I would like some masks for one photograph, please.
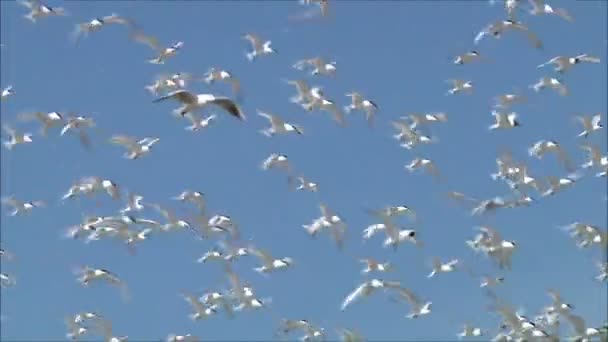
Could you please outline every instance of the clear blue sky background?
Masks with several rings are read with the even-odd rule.
[[[66,332],[62,317],[82,311],[97,311],[113,322],[116,335],[128,335],[133,340],[158,340],[170,333],[191,333],[207,340],[270,340],[278,317],[307,319],[327,329],[333,339],[337,327],[354,328],[370,340],[453,340],[465,321],[495,331],[499,319],[486,311],[487,302],[477,280],[462,272],[427,279],[429,258],[461,258],[478,273],[499,274],[491,261],[473,254],[463,241],[474,236],[473,227],[483,223],[495,225],[505,237],[520,244],[499,296],[532,314],[550,302],[545,290],[555,287],[593,327],[606,321],[606,285],[594,282],[598,249],[579,251],[572,240],[555,226],[581,221],[606,227],[606,180],[590,177],[555,197],[539,199],[532,207],[504,211],[491,218],[474,218],[445,198],[448,191],[460,191],[480,199],[507,194],[507,187],[490,179],[500,147],[507,147],[538,176],[566,175],[554,157],[539,161],[527,157],[527,148],[539,139],[557,139],[580,164],[584,159],[573,114],[601,112],[606,123],[606,3],[601,1],[554,1],[554,7],[565,6],[575,19],[573,24],[553,16],[521,18],[544,41],[545,49],[537,52],[519,33],[507,33],[501,40],[482,40],[478,49],[492,61],[464,66],[451,65],[453,56],[471,50],[475,34],[484,26],[505,16],[502,8],[479,1],[333,1],[331,20],[294,23],[287,17],[307,10],[293,1],[189,2],[151,1],[82,1],[49,3],[65,7],[71,16],[44,18],[34,25],[23,18],[26,9],[11,1],[1,1],[2,86],[13,84],[18,94],[2,104],[2,122],[36,133],[39,126],[15,122],[17,114],[24,111],[75,111],[95,118],[99,126],[93,131],[94,153],[85,153],[74,136],[59,138],[56,129],[45,139],[35,135],[35,144],[2,151],[2,195],[50,202],[50,206],[23,217],[2,217],[2,247],[17,254],[16,261],[2,263],[2,271],[17,276],[18,286],[2,290],[2,340],[37,340],[62,339]],[[297,263],[293,269],[266,278],[252,271],[258,260],[245,258],[234,266],[243,280],[252,283],[260,297],[273,297],[270,311],[244,313],[229,321],[223,313],[207,321],[190,322],[191,307],[176,294],[181,290],[221,289],[228,284],[219,264],[200,265],[194,261],[213,246],[212,242],[195,240],[189,232],[156,235],[141,245],[135,258],[116,240],[85,243],[60,239],[67,226],[79,223],[83,214],[110,215],[124,205],[107,198],[59,203],[59,198],[77,178],[91,175],[106,177],[146,198],[188,214],[188,208],[168,200],[186,188],[206,192],[211,213],[228,213],[241,224],[243,237],[279,256],[292,256]],[[171,117],[172,104],[151,104],[152,96],[142,88],[161,72],[190,72],[198,75],[215,65],[229,70],[242,81],[248,122],[241,123],[222,113],[214,126],[197,134],[184,131],[185,123]],[[418,320],[406,320],[407,306],[388,302],[385,295],[372,297],[340,313],[339,306],[344,297],[363,280],[356,258],[371,257],[396,263],[399,271],[379,277],[399,281],[433,303],[433,314]],[[360,113],[349,117],[349,128],[341,129],[325,114],[309,114],[287,100],[296,91],[280,80],[302,78],[325,87],[326,94],[342,106],[348,104],[347,92],[358,90],[380,105],[377,127],[370,131]],[[382,238],[362,243],[361,230],[374,222],[362,208],[405,204],[417,211],[420,219],[415,226],[426,245],[422,250],[405,244],[396,252],[381,247]],[[186,44],[177,56],[161,66],[143,62],[154,57],[149,48],[129,41],[125,27],[107,27],[74,46],[68,38],[77,23],[113,13],[132,18],[166,45],[181,40]],[[446,111],[450,122],[433,128],[441,142],[411,152],[399,147],[389,122],[408,112]],[[602,58],[602,64],[577,66],[563,77],[572,94],[564,98],[551,91],[534,94],[527,87],[553,70],[535,67],[553,56],[589,53]],[[318,203],[325,202],[350,224],[345,251],[339,252],[327,235],[312,241],[300,227],[319,216]],[[492,97],[517,90],[529,96],[529,103],[515,107],[524,126],[516,130],[490,133]],[[319,194],[290,192],[283,174],[260,171],[259,164],[272,152],[286,153],[299,171],[321,185]],[[124,303],[115,289],[104,285],[82,288],[76,281],[71,268],[86,264],[111,269],[126,281],[133,295],[132,302]],[[111,134],[161,137],[151,154],[137,161],[121,159],[123,150],[106,142]],[[275,113],[306,128],[306,135],[266,138],[257,132],[268,123],[254,113],[256,108]],[[308,76],[290,67],[296,60],[324,54],[339,63],[336,79]],[[248,62],[243,54],[250,46],[239,36],[250,31],[272,41],[279,54]],[[418,154],[434,159],[445,180],[438,184],[425,174],[408,174],[403,166]],[[473,96],[445,96],[447,78],[471,79],[476,87]],[[229,87],[199,83],[190,86],[193,91],[229,94]],[[588,138],[606,151],[606,130]]]

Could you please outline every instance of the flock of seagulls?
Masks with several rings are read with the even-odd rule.
[[[188,317],[195,321],[212,319],[220,313],[232,317],[246,311],[270,311],[272,297],[264,297],[234,271],[233,264],[246,257],[257,260],[254,271],[270,278],[277,272],[298,272],[297,260],[261,248],[263,241],[244,240],[245,231],[236,219],[225,213],[212,213],[207,208],[208,196],[200,191],[186,190],[170,199],[194,210],[191,217],[179,217],[166,205],[150,202],[145,194],[124,191],[128,186],[103,177],[82,175],[60,198],[60,202],[104,196],[124,203],[124,207],[112,216],[84,216],[82,221],[67,229],[64,237],[89,244],[102,239],[123,243],[131,254],[151,237],[180,231],[189,232],[197,239],[214,241],[216,246],[199,258],[197,263],[219,263],[225,272],[227,287],[208,290],[202,294],[183,290],[178,295],[189,304],[192,311]],[[608,340],[608,324],[590,328],[574,308],[554,290],[548,291],[552,302],[535,317],[529,317],[514,309],[494,292],[516,268],[512,256],[526,243],[510,240],[507,232],[488,225],[475,227],[475,235],[462,243],[496,263],[496,274],[479,277],[471,265],[465,265],[461,258],[431,257],[427,278],[442,278],[447,273],[463,271],[476,278],[491,304],[490,311],[499,315],[501,323],[495,327],[478,327],[462,321],[462,331],[453,333],[455,338],[481,338],[494,341],[559,341],[566,334],[575,341]],[[471,216],[484,216],[500,210],[531,206],[543,198],[560,194],[565,188],[573,186],[583,177],[606,178],[608,170],[608,155],[591,141],[605,132],[601,113],[574,116],[581,127],[581,154],[586,153],[587,161],[577,167],[557,140],[540,140],[528,147],[529,158],[543,159],[551,153],[562,163],[564,174],[543,178],[533,177],[525,161],[516,161],[508,150],[496,158],[497,172],[490,177],[507,185],[509,195],[487,199],[470,197],[459,191],[450,192],[446,198],[467,207]],[[154,97],[151,101],[160,105],[170,99],[181,106],[171,112],[176,118],[188,120],[185,130],[193,132],[209,129],[225,113],[246,125],[252,126],[242,107],[243,90],[239,79],[229,71],[215,66],[198,78],[186,73],[163,74],[144,87]],[[378,115],[382,107],[358,91],[349,91],[350,104],[341,105],[328,97],[323,89],[302,78],[283,81],[297,90],[290,102],[306,112],[325,112],[340,125],[338,129],[348,129],[348,120],[353,113],[363,114],[371,130],[383,115],[398,132],[392,136],[406,150],[415,150],[421,144],[437,144],[440,140],[426,128],[448,122],[448,114],[443,112],[413,113],[391,121],[387,114]],[[345,296],[338,308],[343,311],[369,297],[388,293],[390,301],[407,305],[406,319],[420,319],[433,314],[433,300],[425,296],[424,289],[412,290],[404,280],[387,280],[396,263],[357,256],[356,260],[363,265],[360,284]],[[361,230],[364,242],[376,235],[384,235],[383,247],[395,250],[411,246],[434,253],[431,236],[421,236],[414,226],[419,218],[414,209],[402,204],[365,210],[374,223]],[[544,46],[540,38],[518,19],[523,10],[532,16],[554,15],[570,22],[574,20],[565,9],[552,7],[541,0],[504,0],[505,16],[487,25],[471,41],[477,47],[484,37],[500,38],[509,31],[520,31],[538,50]],[[165,47],[132,20],[114,13],[77,24],[71,37],[76,44],[108,25],[124,25],[130,38],[151,48],[155,55],[147,63],[164,66],[179,52],[187,53],[185,42],[179,41]],[[96,119],[72,113],[32,112],[18,115],[19,123],[38,122],[40,136],[47,136],[57,128],[59,137],[71,133],[78,135],[82,145],[88,149],[94,147],[88,131],[96,126]],[[128,335],[115,335],[109,318],[95,312],[65,313],[66,338],[76,340],[89,336],[101,337],[108,342],[128,341]],[[319,203],[319,215],[303,226],[304,233],[315,239],[326,232],[341,252],[345,252],[346,236],[358,228],[324,203]],[[604,228],[581,222],[575,222],[561,228],[575,240],[577,248],[598,248],[602,255],[595,280],[608,282],[608,234]],[[562,76],[576,65],[601,63],[600,59],[585,53],[573,57],[557,56],[538,66],[554,65],[557,76],[545,76],[529,86],[535,92],[550,88],[563,97],[570,94]],[[286,154],[276,152],[261,161],[260,169],[265,172],[273,170],[286,176],[290,189],[302,192],[322,192],[323,187],[299,172]],[[334,339],[325,329],[306,319],[277,318],[277,337],[310,341]],[[491,113],[495,121],[488,130],[512,130],[521,126],[519,115],[509,108],[526,102],[529,96],[518,94],[505,94],[496,97]],[[74,269],[75,281],[85,288],[97,282],[118,288],[125,301],[131,296],[131,290],[118,274],[99,266],[83,265]],[[128,164],[153,153],[154,146],[164,143],[158,136],[137,137],[115,134],[107,142],[121,146]],[[257,108],[257,115],[267,121],[268,126],[258,132],[269,138],[290,134],[305,136],[306,129],[276,114]],[[9,193],[1,201],[15,221],[54,204]],[[28,10],[23,17],[37,25],[44,25],[44,20],[70,15],[66,9],[48,5],[36,0],[23,0],[18,3]],[[311,76],[336,79],[338,64],[320,56],[298,60],[291,67]],[[39,138],[8,123],[3,112],[4,153],[21,153],[22,145],[35,144]],[[252,32],[241,37],[251,45],[243,58],[255,68],[254,61],[278,53],[270,41]],[[444,181],[435,161],[420,155],[403,167],[413,177],[422,177],[416,173],[426,173],[439,182]],[[224,82],[231,87],[233,96],[191,92],[191,82]],[[463,96],[473,94],[476,85],[473,80],[450,79],[446,95]],[[454,57],[453,64],[461,67],[489,58],[476,49]],[[331,13],[328,0],[303,0],[300,5],[316,10],[321,19]],[[336,332],[342,341],[365,341],[356,329],[337,328]],[[165,341],[200,341],[199,337],[186,333],[179,335],[171,332]],[[2,288],[18,286],[15,274],[0,273]],[[3,102],[18,94],[12,86],[6,86],[0,95]],[[14,253],[1,249],[2,262],[13,260]],[[404,226],[397,220],[406,217],[409,223]],[[570,330],[559,330],[562,322],[569,326]],[[148,218],[154,212],[160,219]]]

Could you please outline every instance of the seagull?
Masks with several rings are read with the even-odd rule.
[[[278,259],[273,258],[269,253],[265,251],[258,248],[251,247],[247,249],[251,254],[259,258],[262,262],[262,266],[254,268],[255,271],[259,273],[266,273],[290,267],[293,265],[293,259],[289,257]]]
[[[520,23],[516,21],[512,20],[501,20],[490,24],[478,33],[474,40],[474,44],[478,44],[481,39],[486,36],[489,35],[495,38],[495,39],[499,39],[507,30],[512,29],[519,30],[526,33],[533,46],[538,49],[542,48],[542,42],[538,39],[536,35],[530,31],[527,27]]]
[[[447,80],[447,82],[452,84],[452,88],[448,90],[447,94],[449,95],[453,95],[458,93],[463,92],[470,94],[471,94],[473,90],[473,86],[472,81],[468,81],[457,79],[449,79],[451,80]]]
[[[9,275],[5,273],[0,273],[0,287],[8,287],[15,286],[16,284],[16,278],[13,276]]]
[[[350,113],[355,110],[360,110],[364,111],[366,115],[366,119],[371,127],[374,122],[374,118],[377,111],[378,107],[372,100],[364,99],[361,94],[357,92],[353,92],[345,95],[351,98],[351,104],[344,107],[345,112]]]
[[[412,220],[416,220],[416,212],[407,206],[403,205],[398,206],[388,206],[378,210],[367,210],[367,212],[371,214],[380,218],[389,217],[394,217],[404,215],[408,215]]]
[[[85,266],[75,271],[81,276],[76,280],[84,286],[88,286],[92,281],[97,280],[103,280],[122,289],[123,296],[127,296],[127,288],[125,283],[113,273],[105,269],[98,269],[92,268],[88,266]]]
[[[325,227],[330,229],[333,237],[337,244],[338,248],[342,248],[344,240],[344,236],[346,229],[346,224],[341,217],[336,214],[324,204],[322,202],[319,206],[321,213],[322,223]]]
[[[119,14],[111,13],[113,14],[104,17],[91,19],[90,21],[82,23],[76,25],[76,28],[72,36],[75,42],[78,43],[83,36],[87,36],[91,33],[100,30],[103,26],[111,24],[117,24],[131,26],[131,21],[118,15]]]
[[[500,269],[511,269],[511,261],[512,255],[516,247],[516,243],[513,241],[508,241],[503,239],[496,229],[488,226],[477,227],[481,231],[483,238],[481,245],[485,253],[497,260]]]
[[[447,122],[447,114],[440,112],[435,113],[420,114],[409,114],[407,117],[411,120],[412,124],[409,126],[412,130],[423,124],[437,123],[442,122]],[[402,117],[404,120],[406,117]]]
[[[282,80],[288,84],[295,86],[298,93],[298,95],[290,99],[291,102],[300,104],[306,101],[312,101],[311,88],[306,81],[302,80]]]
[[[34,120],[39,121],[42,125],[40,132],[41,136],[46,136],[49,129],[56,126],[61,125],[63,126],[65,122],[64,118],[62,114],[58,112],[50,112],[46,113],[42,112],[35,112],[31,113],[25,112],[27,113],[20,113],[18,118],[22,121],[27,122]]]
[[[276,153],[272,153],[269,157],[264,160],[261,166],[262,170],[268,170],[271,168],[277,168],[282,169],[289,172],[291,171],[291,166],[289,162],[288,157],[284,155]]]
[[[407,149],[411,149],[415,146],[419,144],[427,144],[434,143],[438,141],[438,139],[430,136],[424,135],[418,131],[411,128],[409,124],[399,121],[391,121],[392,126],[400,132],[392,137],[401,142],[400,146]]]
[[[377,271],[378,272],[387,272],[393,269],[393,267],[391,263],[390,262],[380,263],[373,259],[361,259],[358,261],[365,264],[366,268],[361,271],[361,274],[367,274],[371,272]]]
[[[182,49],[185,42],[179,41],[166,48],[161,48],[157,43],[153,42],[152,44],[153,48],[159,54],[154,58],[147,61],[147,62],[153,64],[165,64],[166,59],[170,57],[175,56],[178,52],[178,51]]]
[[[271,40],[263,41],[258,35],[250,33],[246,33],[248,34],[243,35],[243,39],[248,40],[252,46],[252,51],[246,53],[246,56],[249,61],[253,61],[257,57],[268,54],[277,53],[271,46]]]
[[[143,198],[144,200],[143,196],[132,193],[129,193],[128,198],[127,206],[119,211],[122,214],[130,213],[131,212],[140,211],[144,209],[144,205],[142,204]]]
[[[475,198],[469,197],[459,192],[449,192],[448,196],[456,200],[469,202],[473,208],[471,212],[471,216],[483,214],[487,212],[492,212],[498,209],[507,207],[508,203],[504,199],[500,197],[496,197],[488,200],[480,200]]]
[[[587,137],[591,133],[604,127],[600,124],[601,118],[601,114],[596,114],[591,116],[576,116],[575,119],[580,122],[583,126],[583,131],[577,137]]]
[[[144,88],[154,95],[159,95],[160,91],[173,90],[177,90],[185,88],[187,82],[191,77],[191,75],[186,73],[176,73],[172,75],[167,74],[163,73],[163,74],[158,75],[154,82],[150,85],[145,86]]]
[[[305,59],[297,61],[292,67],[298,70],[304,70],[307,65],[311,66],[314,68],[311,72],[312,75],[326,75],[334,77],[336,73],[336,62],[332,61],[333,62],[327,62],[321,57],[314,57],[316,58]]]
[[[570,159],[566,153],[556,141],[552,140],[540,140],[535,143],[528,149],[528,153],[531,157],[535,157],[541,159],[546,153],[550,152],[555,153],[563,164],[566,169],[570,172],[574,170],[571,164]]]
[[[269,137],[279,134],[284,134],[292,132],[298,134],[303,134],[303,129],[296,125],[283,121],[279,116],[267,113],[262,111],[258,109],[257,111],[258,115],[267,119],[272,126],[259,132]]]
[[[167,223],[161,226],[161,230],[166,232],[173,229],[190,228],[190,224],[184,220],[178,219],[175,215],[171,210],[165,209],[159,205],[155,204],[150,205],[159,212],[165,219]]]
[[[95,121],[91,118],[82,116],[76,116],[70,115],[67,120],[67,123],[63,127],[60,133],[60,136],[64,136],[68,131],[78,130],[81,144],[85,147],[90,147],[90,139],[85,129],[94,127],[96,125]]]
[[[432,265],[433,269],[431,273],[427,276],[427,278],[431,278],[432,277],[437,273],[444,273],[451,272],[455,270],[460,261],[458,259],[454,259],[449,261],[445,263],[441,263],[440,259],[436,257],[432,259]]]
[[[9,97],[12,96],[14,96],[16,93],[13,88],[14,87],[10,85],[1,90],[0,96],[0,100],[4,101],[5,100]]]
[[[439,178],[439,173],[434,163],[434,162],[429,159],[418,157],[414,159],[407,165],[405,167],[409,172],[413,172],[417,169],[422,168],[428,173],[435,177],[436,180],[440,179]]]
[[[174,112],[182,116],[183,116],[187,113],[195,110],[203,108],[211,104],[218,106],[222,108],[233,116],[241,120],[245,120],[245,117],[239,106],[232,100],[226,97],[209,94],[193,94],[183,89],[171,92],[165,96],[153,100],[153,103],[157,103],[169,99],[175,99],[184,105]]]
[[[86,334],[89,330],[87,327],[82,327],[84,326],[79,325],[79,323],[74,321],[74,317],[65,317],[64,321],[68,329],[68,333],[66,335],[67,338],[74,341],[78,339],[80,337]]]
[[[505,279],[503,278],[505,277],[484,277],[481,279],[480,288],[482,288],[493,287],[503,283]]]
[[[92,176],[94,177],[86,177],[81,180],[81,183],[89,187],[94,191],[104,191],[114,199],[120,199],[120,189],[118,185],[114,182],[112,180],[104,179],[100,177]]]
[[[519,103],[523,103],[526,101],[526,97],[524,96],[519,95],[515,94],[506,94],[495,97],[496,104],[495,105],[496,108],[501,108],[505,109],[509,108],[514,104]]]
[[[608,172],[608,155],[602,156],[598,147],[594,145],[584,144],[580,147],[587,152],[588,156],[588,161],[581,165],[582,168],[585,169],[592,167],[600,168],[603,171],[595,175],[598,177],[605,177]]]
[[[565,177],[560,178],[552,176],[548,176],[547,179],[549,185],[545,192],[541,193],[543,197],[550,196],[567,187],[569,187],[576,183],[583,175],[579,173],[573,173]]]
[[[5,250],[5,249],[0,248],[0,260],[4,259],[4,260],[8,261],[13,260],[14,256],[14,254]]]
[[[383,243],[384,247],[392,246],[395,251],[401,243],[405,241],[409,241],[415,244],[420,247],[421,245],[417,239],[417,235],[415,230],[403,229],[400,230],[396,225],[391,222],[388,217],[384,217],[382,226],[378,226],[374,227],[376,230],[380,230],[380,228],[385,231],[387,237]],[[371,231],[370,229],[366,234],[364,231],[364,238],[375,233],[373,227]]]
[[[51,7],[47,5],[42,3],[38,0],[22,0],[18,2],[23,6],[28,8],[31,11],[23,17],[27,19],[34,23],[40,18],[54,16],[66,16],[67,14],[64,8],[60,7]]]
[[[16,145],[32,143],[33,142],[32,137],[34,136],[30,133],[19,133],[11,127],[7,125],[3,125],[2,127],[5,132],[9,135],[9,140],[3,142],[4,146],[9,150],[12,150]]]
[[[565,73],[567,71],[575,65],[582,62],[593,63],[600,63],[600,58],[588,55],[589,54],[581,54],[573,57],[561,56],[557,56],[552,58],[548,61],[537,66],[541,68],[547,65],[551,64],[555,65],[555,71],[561,74]]]
[[[493,110],[491,114],[495,117],[496,123],[490,126],[489,125],[489,130],[504,129],[509,129],[521,126],[517,119],[518,115],[514,112],[508,113],[504,113]]]
[[[199,338],[195,336],[190,334],[182,335],[171,334],[166,338],[166,342],[200,342]]]
[[[572,340],[579,340],[588,341],[591,337],[599,335],[598,329],[594,328],[587,328],[585,322],[583,318],[577,315],[570,313],[566,313],[564,316],[568,322],[569,322],[577,336]]]
[[[467,64],[473,62],[473,61],[481,59],[481,56],[478,51],[474,50],[472,50],[464,54],[456,56],[453,62],[453,64],[460,65]]]
[[[217,117],[216,113],[202,118],[198,116],[192,112],[188,112],[183,116],[192,122],[190,126],[185,127],[184,129],[192,132],[196,132],[202,129],[206,128],[210,126],[212,122],[216,121]]]
[[[151,151],[151,147],[161,139],[148,137],[142,139],[138,141],[133,137],[121,135],[116,135],[110,138],[110,143],[121,145],[127,149],[127,151],[124,156],[124,157],[128,159],[133,160],[137,159]]]
[[[13,211],[8,216],[15,216],[21,214],[25,214],[31,212],[32,209],[37,208],[42,208],[46,207],[45,202],[41,201],[29,201],[27,202],[19,200],[12,196],[4,197],[1,199],[2,203],[13,208]]]
[[[204,194],[198,191],[186,190],[185,190],[177,196],[176,196],[171,199],[183,202],[189,202],[197,206],[200,211],[204,213],[205,205],[205,201]]]
[[[328,4],[329,0],[300,0],[300,3],[304,5],[315,5],[319,6],[321,13],[322,16],[327,16],[328,14]]]
[[[208,84],[212,84],[217,81],[223,81],[231,84],[233,93],[236,95],[240,94],[240,81],[232,75],[229,71],[223,70],[216,68],[210,68],[204,76],[203,81]]]
[[[399,298],[405,300],[409,303],[411,307],[411,311],[406,317],[410,319],[415,319],[421,316],[426,315],[431,313],[431,308],[432,302],[428,302],[424,303],[410,290],[406,288],[400,287],[396,289],[399,295]]]
[[[290,185],[296,185],[295,190],[299,191],[304,190],[312,192],[318,192],[318,184],[307,179],[303,176],[300,176],[296,177],[290,176],[288,179]],[[295,184],[296,180],[300,184]]]
[[[343,302],[341,306],[341,310],[343,311],[352,303],[358,300],[363,297],[366,297],[376,292],[376,290],[387,287],[389,284],[383,280],[377,279],[371,279],[373,280],[366,281],[360,285],[347,296]]]
[[[211,316],[217,313],[217,307],[214,305],[207,307],[200,301],[200,299],[190,293],[182,292],[181,295],[193,308],[195,312],[193,314],[189,315],[190,319],[195,320],[200,320]]]
[[[530,88],[537,92],[548,87],[552,88],[556,91],[562,96],[568,96],[569,92],[568,88],[559,80],[557,78],[553,78],[545,76],[546,77],[541,77],[537,83],[530,85]]]
[[[546,4],[544,0],[529,0],[530,4],[532,5],[532,9],[530,10],[530,14],[533,15],[551,14],[559,16],[568,21],[573,21],[573,19],[568,13],[565,9],[561,8],[553,9],[550,5]]]
[[[483,335],[482,330],[479,328],[475,328],[466,324],[465,324],[462,331],[457,335],[459,339],[461,339],[465,337],[478,337]]]

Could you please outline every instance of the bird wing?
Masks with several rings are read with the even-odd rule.
[[[153,100],[152,102],[157,103],[165,100],[174,98],[182,103],[187,104],[193,104],[197,103],[197,97],[193,94],[188,91],[182,89],[171,92],[164,96]]]
[[[110,142],[116,144],[122,145],[126,147],[131,150],[136,148],[139,146],[133,137],[121,135],[118,135],[116,136],[111,137]]]
[[[322,214],[325,219],[329,221],[333,215],[333,214],[329,208],[324,204],[320,204],[319,207]]]
[[[147,34],[141,29],[136,27],[132,27],[130,33],[130,38],[139,43],[146,45],[155,51],[160,52],[161,48],[157,38],[153,36]]]
[[[108,16],[104,16],[102,19],[104,23],[111,24],[117,24],[130,25],[132,21],[128,19],[120,16],[118,14],[112,13],[112,14]]]
[[[210,102],[222,108],[228,112],[233,116],[241,120],[245,120],[245,117],[239,106],[233,101],[231,99],[223,97],[219,97],[221,98],[216,98]]]
[[[274,261],[274,259],[271,254],[264,250],[262,250],[258,248],[251,247],[247,249],[253,254],[261,259],[263,264],[266,265],[271,265]]]
[[[280,118],[274,115],[264,112],[260,110],[257,110],[259,116],[261,116],[269,120],[272,126],[282,126],[284,125],[284,121]]]
[[[346,297],[341,306],[341,310],[345,310],[350,304],[359,298],[363,294],[366,289],[368,285],[367,283],[364,283],[359,286]]]
[[[411,305],[415,307],[420,305],[420,301],[416,295],[410,290],[406,288],[400,288],[399,291],[400,293],[410,304]]]

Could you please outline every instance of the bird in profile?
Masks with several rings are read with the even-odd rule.
[[[236,118],[242,121],[245,120],[245,116],[241,109],[234,101],[227,97],[217,96],[210,94],[198,94],[196,95],[184,89],[171,92],[165,96],[153,100],[153,103],[161,102],[169,99],[173,99],[183,104],[184,105],[173,112],[183,117],[190,112],[204,108],[210,105],[214,105],[220,107]]]
[[[596,114],[591,116],[576,116],[575,119],[582,124],[583,128],[582,132],[578,134],[578,137],[582,137],[586,138],[590,134],[603,128],[600,122],[601,120],[601,114]]]
[[[327,63],[323,57],[315,57],[313,58],[300,60],[296,62],[293,66],[295,69],[303,71],[308,66],[312,66],[311,75],[325,75],[334,77],[336,74],[337,67],[336,65],[337,63],[333,61]]]
[[[270,123],[271,127],[259,131],[266,136],[271,137],[278,134],[295,133],[300,135],[303,134],[303,130],[298,126],[290,123],[286,123],[283,119],[276,115],[270,114],[261,110],[257,110],[258,115],[267,119]]]
[[[191,125],[186,127],[184,129],[192,132],[196,132],[202,129],[209,127],[217,118],[217,114],[212,114],[205,117],[201,117],[193,112],[188,112],[183,116],[190,121]]]
[[[551,64],[555,65],[554,71],[562,74],[569,70],[574,66],[583,63],[581,62],[592,63],[599,63],[601,62],[600,58],[588,55],[589,54],[581,54],[573,57],[563,56],[557,56],[552,58],[548,61],[537,66],[541,68]]]
[[[161,48],[158,44],[151,43],[157,53],[157,57],[149,60],[146,62],[153,64],[164,64],[167,59],[176,55],[184,46],[184,42],[179,41],[165,48]]]
[[[19,133],[11,127],[7,125],[2,126],[4,132],[8,134],[9,138],[3,142],[4,146],[9,150],[12,150],[15,146],[23,144],[28,144],[33,142],[32,137],[34,136],[30,133]]]
[[[249,61],[252,61],[257,58],[264,55],[273,54],[277,51],[271,47],[271,40],[264,41],[256,34],[251,33],[247,33],[243,35],[243,39],[249,41],[252,46],[252,50],[246,53],[246,56]]]
[[[42,208],[46,207],[45,202],[41,201],[23,201],[18,199],[13,196],[1,198],[2,204],[12,207],[13,211],[9,213],[9,216],[14,216],[31,212],[32,209],[37,208]]]
[[[529,30],[527,26],[526,26],[521,23],[514,20],[509,19],[507,20],[500,20],[495,22],[488,25],[482,30],[478,33],[474,39],[474,44],[478,44],[481,40],[483,38],[487,36],[491,36],[496,39],[500,39],[503,34],[509,30],[518,30],[525,33],[530,41],[534,47],[538,49],[542,48],[542,43],[534,33]]]
[[[240,95],[241,88],[239,80],[233,76],[231,72],[217,68],[212,67],[205,73],[203,77],[203,81],[208,84],[212,84],[218,81],[222,81],[227,83],[231,85],[233,94],[236,96]]]
[[[467,81],[459,79],[451,79],[446,82],[451,83],[452,87],[452,88],[448,90],[447,94],[452,95],[457,94],[463,92],[469,94],[473,93],[473,85],[472,81]]]
[[[103,27],[107,25],[116,24],[130,26],[131,22],[129,19],[122,17],[115,13],[113,13],[107,16],[95,18],[87,22],[77,24],[75,30],[72,34],[72,38],[76,44],[81,40],[82,37],[85,37],[94,32],[99,31]]]
[[[89,135],[85,129],[95,127],[96,124],[93,118],[78,115],[78,116],[70,114],[65,125],[63,127],[60,133],[60,136],[64,136],[68,131],[78,131],[80,141],[81,145],[89,149],[91,145]]]
[[[362,94],[355,92],[352,92],[345,95],[351,98],[351,104],[344,107],[344,111],[347,113],[357,110],[361,110],[365,112],[367,122],[372,127],[374,122],[375,117],[378,107],[373,101],[363,98]]]
[[[475,50],[472,50],[468,52],[457,56],[453,59],[453,64],[460,65],[466,64],[482,59],[482,58],[479,52]]]
[[[548,87],[558,92],[559,95],[564,96],[569,95],[569,90],[559,79],[545,76],[540,78],[537,83],[530,85],[530,88],[537,92],[538,92]]]
[[[19,113],[19,118],[21,121],[28,122],[35,120],[37,120],[42,126],[39,133],[43,136],[46,136],[48,131],[50,128],[65,124],[65,120],[63,115],[59,112],[50,112],[46,113],[42,112],[35,112],[31,113],[29,112]]]
[[[509,129],[521,126],[518,120],[517,121],[518,115],[514,112],[508,113],[504,113],[496,111],[492,111],[492,114],[495,118],[496,122],[490,126],[489,125],[489,130],[504,129]]]
[[[10,85],[2,89],[2,90],[0,94],[0,100],[4,101],[9,97],[14,96],[16,93],[13,88],[14,87]]]
[[[532,8],[529,12],[530,14],[535,16],[542,15],[555,15],[560,17],[568,21],[573,21],[573,19],[569,13],[565,9],[561,8],[554,8],[548,4],[543,0],[530,0]]]
[[[128,136],[122,135],[118,135],[111,137],[110,142],[125,147],[127,151],[124,156],[125,158],[133,160],[138,158],[150,152],[152,146],[158,142],[160,138],[147,137],[140,140],[136,140],[136,138]]]
[[[47,5],[43,3],[39,0],[20,0],[19,3],[30,10],[24,17],[31,22],[36,23],[38,19],[46,17],[57,16],[66,16],[67,12],[64,8],[60,7],[52,7]]]

